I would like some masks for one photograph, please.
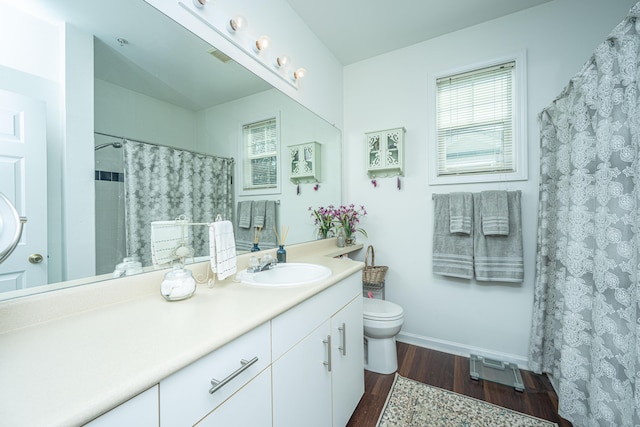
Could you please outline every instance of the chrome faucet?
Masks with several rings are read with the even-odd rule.
[[[258,260],[257,265],[252,265],[246,270],[251,273],[254,273],[263,271],[268,270],[272,268],[277,264],[277,260],[270,255],[266,253],[262,258]]]

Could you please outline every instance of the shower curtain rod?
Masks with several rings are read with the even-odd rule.
[[[154,143],[146,141],[110,134],[105,133],[96,131],[94,131],[94,135],[95,134],[108,137],[116,138],[125,141],[130,141],[147,144],[164,147],[171,148],[176,148],[172,147],[166,145]],[[209,156],[231,161],[231,162],[235,163],[235,159],[231,157],[225,157],[214,155],[207,153],[200,152],[179,148],[182,150],[190,152],[195,154]]]

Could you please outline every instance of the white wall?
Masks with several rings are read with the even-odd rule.
[[[635,1],[575,0],[555,0],[544,5],[347,66],[344,70],[345,150],[345,202],[364,203],[369,213],[362,224],[369,233],[368,242],[376,248],[376,263],[390,266],[386,282],[386,298],[403,306],[405,313],[405,323],[399,339],[459,354],[479,353],[526,365],[533,294],[537,217],[538,133],[537,114],[558,95],[573,74],[577,73],[596,47],[623,18]],[[527,51],[528,97],[527,108],[529,181],[508,183],[428,186],[428,157],[434,152],[428,120],[427,76],[454,68],[490,60],[523,49]],[[446,193],[454,191],[481,191],[486,189],[522,189],[525,280],[521,285],[504,284],[458,280],[432,274],[431,261],[432,252],[433,210],[432,193]],[[378,179],[378,187],[374,188],[367,177],[364,162],[364,132],[400,126],[406,127],[406,174],[401,192],[396,189],[395,179]]]

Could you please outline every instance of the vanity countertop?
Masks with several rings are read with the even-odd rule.
[[[27,312],[56,304],[57,292],[36,296],[32,305],[26,300],[0,303],[0,353],[0,426],[65,426],[82,424],[154,385],[167,376],[361,269],[364,263],[334,258],[336,248],[325,245],[319,251],[305,246],[298,251],[289,251],[289,261],[316,263],[331,268],[333,275],[328,279],[304,286],[268,288],[245,285],[230,278],[212,285],[199,284],[193,297],[184,301],[168,302],[160,295],[159,286],[164,272],[158,272],[91,285],[96,288],[127,286],[132,289],[129,298],[114,298],[95,296],[101,290],[82,287],[65,291],[76,296],[81,308],[67,314],[58,312],[50,318]],[[207,269],[207,262],[194,266],[194,274]],[[241,255],[238,262],[239,270],[247,262]]]

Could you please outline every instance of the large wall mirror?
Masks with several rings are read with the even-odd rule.
[[[18,250],[0,266],[0,299],[25,294],[23,288],[48,290],[53,287],[41,285],[61,282],[88,283],[112,277],[115,266],[128,256],[125,191],[129,171],[125,173],[124,154],[127,144],[144,144],[233,160],[231,190],[233,208],[227,218],[237,224],[236,208],[240,201],[275,202],[278,228],[288,227],[287,245],[316,239],[316,231],[308,208],[341,203],[341,131],[280,92],[141,0],[117,0],[106,2],[90,2],[79,0],[24,0],[27,10],[17,11],[29,17],[37,10],[37,19],[51,17],[52,29],[32,23],[42,37],[55,37],[59,22],[65,22],[64,57],[55,58],[53,67],[61,66],[68,70],[92,69],[93,79],[64,82],[56,70],[43,70],[42,77],[27,73],[18,65],[0,58],[0,90],[33,93],[33,87],[41,84],[47,118],[47,172],[37,178],[40,185],[46,182],[47,209],[43,235],[49,238],[45,249],[32,249],[44,253],[44,261],[34,268],[46,271],[40,276],[26,272],[28,253]],[[278,188],[264,191],[243,191],[243,125],[277,117],[279,144]],[[320,183],[297,183],[290,179],[291,160],[288,147],[315,141],[321,146]],[[68,240],[69,230],[85,220],[95,224],[93,236]],[[92,124],[73,114],[75,97],[93,108]],[[70,182],[78,178],[91,180],[88,194],[67,194]],[[17,206],[25,206],[17,184],[3,188],[0,182],[0,191],[14,198]],[[37,219],[32,207],[25,230],[28,240],[32,240]],[[191,186],[183,183],[168,193],[174,198],[190,191]],[[69,138],[84,134],[87,146],[68,146]],[[143,166],[160,177],[165,171],[155,159],[152,164]],[[81,268],[75,268],[73,252],[87,254]],[[28,42],[16,61],[29,62]],[[90,55],[83,54],[82,43],[91,39]],[[0,2],[5,18],[13,5]],[[0,158],[14,155],[0,145]],[[172,213],[152,219],[159,221],[174,219]],[[209,221],[209,217],[194,217],[193,222]],[[192,173],[193,180],[212,179]],[[33,63],[46,63],[46,58],[37,58]],[[56,128],[58,122],[67,123]]]

